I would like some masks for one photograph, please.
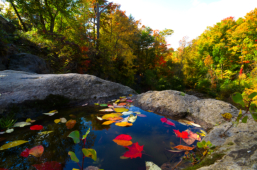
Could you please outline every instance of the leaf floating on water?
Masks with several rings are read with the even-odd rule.
[[[195,139],[193,138],[188,137],[190,138],[186,139],[183,138],[183,141],[188,145],[190,145],[194,143],[195,141]]]
[[[15,130],[13,129],[8,129],[7,128],[6,133],[11,133]]]
[[[66,123],[68,121],[64,118],[60,118],[60,122],[62,123]]]
[[[142,153],[141,153],[143,150],[143,146],[145,145],[140,146],[138,143],[138,142],[135,143],[131,146],[126,147],[130,150],[126,152],[125,153],[123,156],[131,158],[131,159],[134,158],[140,157],[140,158],[142,157]]]
[[[89,104],[87,103],[86,103],[81,106],[85,106]]]
[[[203,133],[199,133],[199,135],[204,136],[206,135],[206,132],[202,130],[199,130]]]
[[[4,145],[0,147],[0,150],[3,150],[8,149],[13,147],[18,146],[22,144],[29,142],[27,141],[22,140],[18,140],[16,141],[10,142],[6,144],[4,144]]]
[[[147,117],[147,116],[143,114],[139,114],[136,116],[143,117]]]
[[[178,122],[184,125],[190,125],[198,127],[202,127],[199,125],[194,123],[194,122],[182,119],[179,119]]]
[[[61,170],[62,168],[61,164],[60,163],[55,161],[50,161],[52,162],[45,162],[41,164],[35,164],[31,166],[33,166],[38,170]]]
[[[178,153],[185,151],[183,150],[168,150],[169,152]]]
[[[172,126],[175,126],[175,124],[166,118],[161,118],[161,122],[165,123]]]
[[[148,112],[152,112],[154,111],[148,110],[146,111]]]
[[[126,102],[127,99],[126,98],[122,98],[121,100],[120,98],[120,102]]]
[[[100,104],[101,107],[107,107],[109,105],[105,104]]]
[[[31,149],[27,148],[19,155],[23,157],[28,157],[29,156],[29,152],[30,150]]]
[[[117,144],[121,146],[128,146],[133,144],[132,141],[123,140],[119,140],[113,139],[113,141]]]
[[[119,103],[118,106],[126,106],[127,103]]]
[[[137,117],[137,114],[136,116],[130,115],[128,119],[129,122],[134,123],[136,121]]]
[[[25,122],[18,122],[14,124],[13,127],[23,127],[29,125],[31,125],[31,123]]]
[[[58,113],[58,111],[57,110],[53,110],[48,113]]]
[[[129,159],[129,158],[124,156],[120,156],[120,159]]]
[[[119,122],[128,122],[128,120],[129,116],[126,117],[122,120]]]
[[[117,103],[121,101],[119,99],[114,102]]]
[[[111,112],[115,111],[111,108],[108,108],[100,110],[102,112]]]
[[[173,147],[179,150],[192,150],[196,147],[191,147],[182,145],[178,145],[178,146]]]
[[[60,122],[62,120],[58,119],[55,119],[54,121],[56,124]]]
[[[104,120],[102,118],[97,116],[98,121],[99,120]]]
[[[29,150],[29,154],[34,156],[37,157],[41,157],[44,151],[44,147],[41,145],[37,146],[36,146],[32,148]]]
[[[120,96],[120,98],[126,98],[126,96]]]
[[[108,120],[113,121],[122,120],[124,118],[120,117],[113,117],[115,118],[110,117],[105,120]]]
[[[41,125],[34,125],[29,128],[32,130],[42,130],[43,128],[43,126]]]
[[[5,132],[0,132],[0,134],[5,134]]]
[[[32,119],[28,118],[27,117],[26,122],[30,122],[31,120]]]
[[[140,114],[141,114],[141,112],[135,112],[133,113]]]
[[[126,112],[130,109],[122,108],[114,108],[114,111],[117,112]]]
[[[115,139],[116,140],[125,140],[129,141],[133,138],[129,135],[123,134],[118,135]]]
[[[152,162],[148,161],[146,163],[146,169],[149,170],[163,170],[161,168]]]
[[[104,114],[106,115],[102,116],[102,119],[106,119],[111,118],[119,117],[123,114],[117,113],[113,113],[109,114]]]
[[[201,139],[199,135],[190,131],[191,130],[186,130],[187,133],[188,131],[188,137],[191,138],[192,138],[196,140],[201,141]]]
[[[122,115],[128,115],[133,114],[133,111],[129,111],[125,112],[122,112]]]
[[[128,99],[127,101],[126,99],[127,102],[132,103],[133,101]]]
[[[37,134],[41,135],[45,135],[53,132],[54,131],[42,131],[44,132],[40,132]]]
[[[69,120],[70,121],[66,122],[66,125],[67,129],[72,129],[75,125],[76,124],[76,120],[71,120],[73,119]]]
[[[117,123],[114,125],[123,127],[128,126],[132,126],[133,124],[132,123],[124,122],[121,122]]]
[[[173,130],[175,133],[177,137],[183,138],[185,138],[183,139],[188,138],[188,133],[185,131],[181,132],[178,130]]]
[[[56,113],[43,113],[45,115],[52,116]]]
[[[94,105],[99,105],[99,103],[94,103]]]
[[[115,122],[116,121],[105,121],[105,122],[101,124],[103,125],[109,125]]]

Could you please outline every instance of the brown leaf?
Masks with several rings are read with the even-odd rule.
[[[67,120],[66,125],[67,129],[71,129],[75,126],[76,122],[76,120],[72,120],[72,119],[68,121]]]
[[[173,147],[179,150],[192,150],[196,147],[191,147],[182,145],[178,145],[178,146]]]

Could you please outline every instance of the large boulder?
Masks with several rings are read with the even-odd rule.
[[[168,115],[175,117],[182,118],[187,116],[187,118],[192,119],[197,123],[201,124],[206,128],[211,128],[215,125],[220,123],[225,122],[221,114],[229,112],[235,117],[238,113],[237,108],[230,104],[225,102],[213,99],[201,99],[197,97],[192,95],[188,95],[178,91],[172,90],[166,90],[164,91],[151,91],[137,95],[135,98],[135,105],[141,107],[146,110],[153,110],[153,111],[161,114]]]
[[[37,74],[28,72],[18,71],[7,70],[3,71],[0,71],[0,109],[4,110],[8,105],[13,104],[17,104],[22,103],[29,100],[42,100],[46,99],[50,95],[55,95],[62,96],[71,100],[81,100],[88,101],[93,99],[97,100],[98,99],[109,97],[117,95],[121,95],[136,94],[136,92],[130,88],[117,83],[112,82],[108,81],[102,79],[91,75],[70,73],[71,74]]]
[[[46,74],[50,73],[50,71],[47,66],[44,60],[44,59],[41,58],[35,55],[24,53],[17,53],[19,54],[14,54],[9,56],[9,63],[8,70],[13,70],[31,72],[41,74]]]

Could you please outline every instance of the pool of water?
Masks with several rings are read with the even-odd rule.
[[[86,106],[60,110],[57,114],[50,116],[43,115],[38,118],[34,124],[42,125],[45,128],[41,131],[54,131],[53,132],[43,136],[38,134],[40,131],[36,131],[30,130],[29,126],[21,127],[15,127],[13,133],[0,135],[0,146],[12,141],[21,140],[25,140],[29,142],[15,147],[0,151],[0,169],[3,168],[11,170],[31,170],[36,169],[31,165],[47,162],[55,161],[61,164],[62,170],[71,170],[75,168],[79,169],[78,164],[72,160],[68,154],[69,150],[75,152],[80,161],[79,163],[81,166],[83,154],[81,150],[83,146],[82,142],[75,144],[71,138],[67,137],[72,131],[77,130],[79,131],[81,135],[86,133],[89,127],[91,130],[87,137],[86,148],[92,148],[96,150],[97,154],[97,160],[95,161],[89,158],[84,158],[84,169],[88,166],[95,166],[105,170],[146,170],[145,162],[150,161],[159,166],[165,163],[169,162],[175,166],[183,155],[183,153],[173,153],[166,151],[170,149],[172,143],[174,145],[187,145],[176,136],[173,130],[180,130],[180,132],[189,129],[195,133],[200,132],[200,128],[192,126],[187,126],[173,120],[170,120],[176,125],[174,126],[162,123],[160,119],[164,117],[154,113],[145,111],[137,107],[132,106],[128,110],[141,112],[143,114],[147,117],[138,117],[131,127],[119,127],[114,124],[108,125],[102,125],[103,121],[98,120],[96,116],[101,116],[105,114],[99,111],[99,110],[104,108],[99,106]],[[128,150],[124,147],[116,144],[113,140],[116,137],[121,134],[131,135],[133,144],[137,142],[141,147],[143,144],[143,152],[142,157],[123,159],[119,158]],[[41,145],[45,148],[42,156],[38,158],[33,156],[25,157],[20,156],[21,152],[28,148],[32,148],[37,145]],[[54,123],[54,120],[61,117],[68,119],[66,120],[72,119],[78,121],[72,129],[67,129],[65,123]],[[196,145],[197,141],[196,141],[191,145]]]

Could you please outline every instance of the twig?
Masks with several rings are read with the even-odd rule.
[[[178,164],[172,169],[170,170],[175,170],[173,169],[177,168],[177,166],[181,163],[183,159],[181,158],[180,162],[178,162]]]

